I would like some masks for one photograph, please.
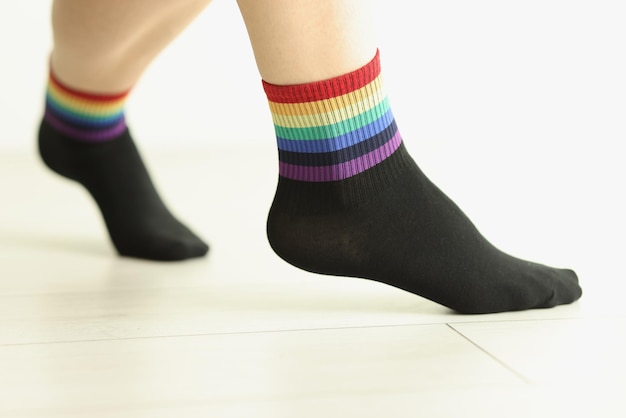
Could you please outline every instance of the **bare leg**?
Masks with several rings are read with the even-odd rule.
[[[377,45],[372,29],[372,18],[368,0],[240,0],[238,3],[250,37],[259,71],[264,80],[273,84],[296,84],[326,79],[349,72],[366,64],[375,54]]]
[[[160,52],[209,4],[210,0],[55,0],[53,4],[52,17],[54,40],[54,47],[51,58],[52,67],[56,75],[63,83],[80,90],[105,93],[126,91],[134,85],[145,69]]]
[[[178,260],[203,256],[209,247],[189,229],[175,218],[163,202],[154,186],[126,125],[123,106],[129,91],[156,55],[187,26],[192,19],[208,5],[208,0],[54,0],[53,11],[54,46],[51,56],[51,71],[46,96],[46,110],[39,133],[39,149],[43,160],[52,170],[83,185],[96,201],[101,211],[112,241],[119,254],[132,257],[159,260]]]
[[[381,81],[379,57],[373,37],[369,4],[361,0],[239,0],[239,6],[244,17],[274,121],[279,151],[279,180],[267,227],[269,241],[276,253],[291,264],[316,273],[373,279],[427,298],[460,312],[481,313],[552,307],[577,300],[582,294],[575,273],[570,270],[553,268],[514,258],[493,247],[454,203],[432,184],[416,165],[404,146]]]

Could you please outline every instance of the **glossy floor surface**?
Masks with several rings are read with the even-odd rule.
[[[549,264],[574,268],[580,275],[585,294],[579,302],[553,309],[489,315],[459,315],[414,295],[365,280],[319,276],[297,270],[275,257],[265,239],[264,223],[275,186],[275,151],[270,139],[255,149],[216,148],[205,152],[146,153],[155,179],[171,208],[211,244],[209,257],[182,263],[160,263],[118,258],[111,248],[94,204],[81,188],[48,172],[31,153],[0,153],[0,416],[4,418],[285,417],[622,417],[626,416],[626,308],[623,302],[623,225],[619,199],[600,192],[591,200],[572,192],[583,184],[583,175],[562,182],[560,195],[554,191],[555,167],[541,160],[531,176],[517,177],[513,169],[494,177],[486,163],[466,176],[446,169],[442,155],[432,153],[431,168],[441,156],[440,169],[430,171],[492,241],[509,252]]]

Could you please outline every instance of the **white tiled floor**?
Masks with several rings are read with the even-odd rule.
[[[581,302],[553,309],[480,316],[460,316],[419,297],[366,280],[315,276],[286,265],[271,252],[264,235],[265,217],[275,186],[275,151],[270,139],[253,151],[218,148],[205,152],[172,154],[146,153],[155,178],[171,207],[212,244],[207,259],[171,264],[122,259],[114,255],[92,202],[80,188],[47,172],[33,155],[7,153],[0,156],[0,414],[1,418],[114,417],[275,417],[624,417],[626,385],[626,312],[619,289],[625,278],[619,269],[624,250],[608,239],[626,232],[614,204],[606,216],[592,204],[577,206],[567,213],[566,221],[594,213],[576,226],[585,239],[554,238],[553,233],[566,227],[525,208],[498,218],[468,194],[455,192],[478,218],[481,229],[496,232],[496,241],[556,263],[565,263],[579,271],[585,294]],[[499,230],[507,219],[527,215],[536,223],[544,222],[548,237],[522,234],[526,224],[512,225],[508,232],[520,230],[521,242]],[[461,185],[464,180],[442,171],[434,174],[444,183]],[[536,196],[548,196],[551,185],[537,185]]]

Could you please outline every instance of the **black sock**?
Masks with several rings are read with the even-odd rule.
[[[514,258],[498,250],[485,239],[458,207],[427,179],[401,146],[393,155],[377,166],[357,176],[331,183],[308,183],[281,177],[268,220],[268,237],[273,249],[286,261],[300,268],[317,273],[373,279],[419,295],[462,313],[485,313],[550,307],[575,301],[582,295],[574,271],[553,268]]]
[[[128,130],[114,139],[98,143],[81,142],[62,134],[43,120],[39,134],[39,148],[41,156],[48,167],[63,176],[81,183],[94,198],[100,209],[113,243],[120,255],[155,260],[181,260],[206,255],[208,246],[170,213],[156,191]]]
[[[316,273],[372,279],[417,294],[462,313],[486,313],[552,307],[573,302],[582,296],[576,274],[570,270],[552,268],[516,258],[502,252],[488,242],[459,208],[422,173],[404,147],[387,99],[382,93],[378,55],[362,69],[333,79],[295,86],[278,86],[264,83],[277,133],[280,163],[280,178],[268,219],[267,231],[271,246],[280,257],[298,267]]]

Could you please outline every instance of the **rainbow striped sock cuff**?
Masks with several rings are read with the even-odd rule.
[[[272,85],[264,81],[263,85],[268,98],[276,133],[279,151],[279,173],[282,177],[309,182],[325,182],[342,180],[356,175],[382,162],[397,150],[402,141],[382,85],[379,54],[378,50],[375,57],[363,67],[353,72],[334,78],[313,83],[285,86]]]
[[[128,92],[110,95],[93,94],[75,90],[63,85],[50,70],[49,80],[46,93],[45,114],[45,121],[58,131],[65,135],[75,139],[87,142],[101,142],[113,139],[125,132],[126,126],[123,109]]]

